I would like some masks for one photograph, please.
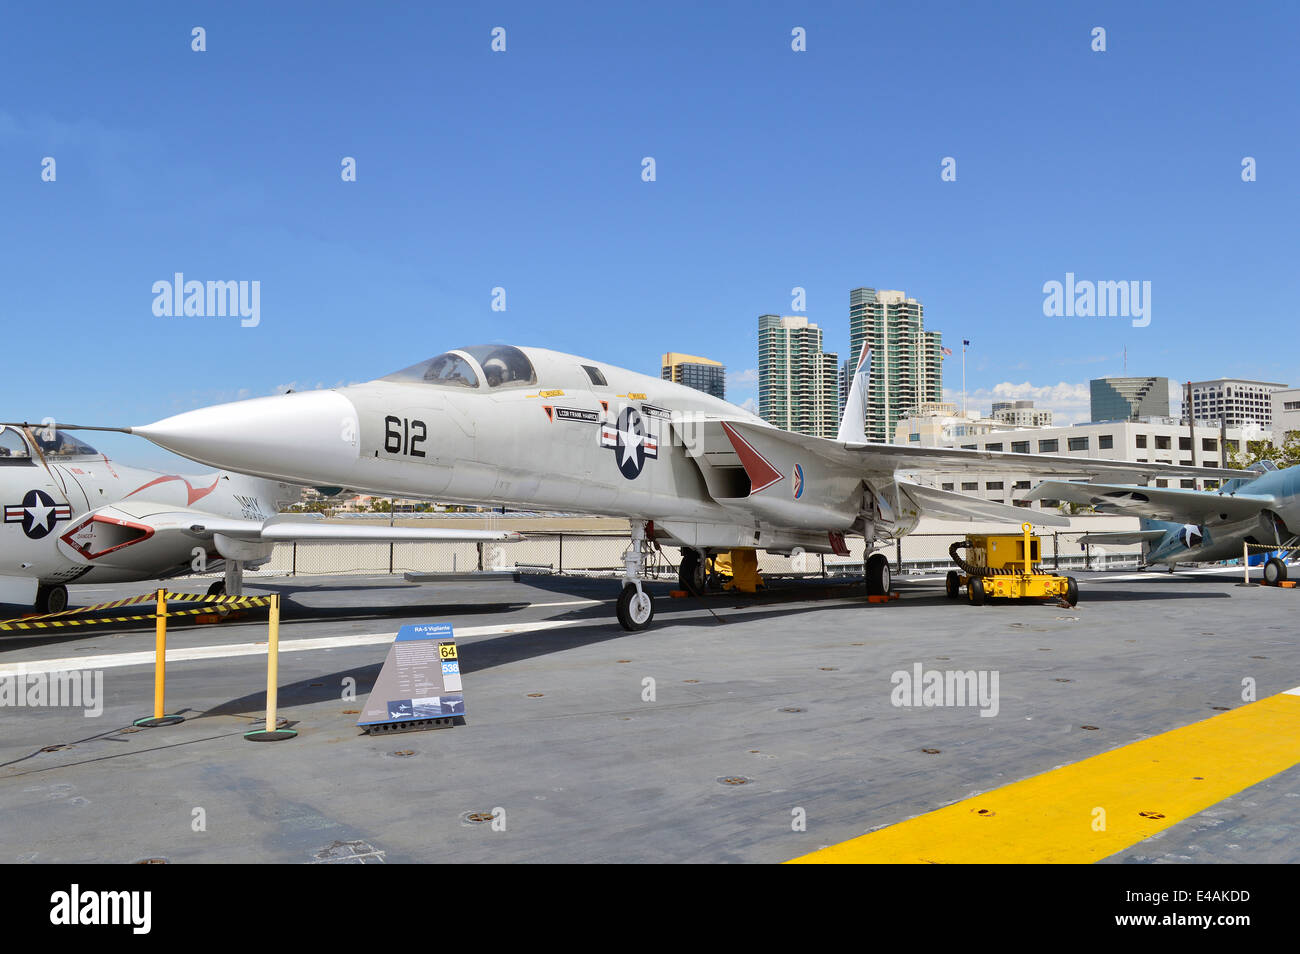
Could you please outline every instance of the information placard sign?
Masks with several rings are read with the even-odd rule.
[[[387,724],[411,724],[433,720],[448,720],[466,714],[458,654],[451,623],[404,625],[397,635],[382,669],[363,707],[358,726],[371,727]]]

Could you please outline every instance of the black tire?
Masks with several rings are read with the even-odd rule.
[[[635,584],[627,583],[620,594],[617,604],[617,617],[624,629],[630,631],[640,631],[648,628],[654,618],[654,603],[650,592],[642,591],[643,599],[639,601]]]
[[[206,595],[211,596],[222,596],[226,595],[225,585],[224,580],[218,580],[214,582],[207,588]]]
[[[1265,583],[1269,585],[1276,585],[1287,580],[1287,568],[1285,563],[1281,559],[1274,557],[1266,561],[1263,568],[1263,578]]]
[[[69,601],[68,591],[65,585],[39,586],[34,607],[39,614],[59,613],[67,609]]]
[[[982,580],[977,577],[972,577],[967,584],[968,600],[972,605],[979,606],[984,605],[986,601],[986,595],[984,586]]]
[[[951,599],[959,599],[961,587],[960,576],[956,571],[949,571],[946,577],[945,584],[947,596]]]
[[[874,553],[868,559],[865,566],[867,596],[880,596],[889,594],[892,581],[891,568],[887,557],[881,553]]]
[[[683,549],[679,569],[679,582],[680,588],[696,596],[703,596],[707,588],[708,578],[706,560],[701,557],[699,551],[692,549]]]
[[[1066,581],[1065,601],[1073,608],[1079,602],[1079,591],[1076,579],[1072,577],[1066,577]]]

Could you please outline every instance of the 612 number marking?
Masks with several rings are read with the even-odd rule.
[[[385,426],[384,448],[387,453],[404,455],[423,458],[427,453],[418,447],[426,441],[427,429],[425,422],[418,420],[409,420],[390,415],[384,417]]]

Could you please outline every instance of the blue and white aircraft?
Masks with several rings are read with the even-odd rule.
[[[1044,481],[1027,494],[1030,499],[1054,499],[1092,506],[1099,512],[1133,515],[1141,518],[1139,530],[1090,533],[1083,536],[1080,543],[1100,545],[1142,544],[1147,562],[1166,564],[1173,570],[1179,563],[1211,562],[1241,557],[1244,544],[1272,547],[1285,554],[1296,550],[1300,528],[1300,465],[1279,470],[1271,461],[1263,461],[1211,491],[1115,484]],[[1276,555],[1268,557],[1263,570],[1265,581],[1273,584],[1287,579],[1286,560]]]

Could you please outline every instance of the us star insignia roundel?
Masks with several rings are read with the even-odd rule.
[[[4,509],[4,523],[20,522],[24,533],[31,539],[39,539],[45,537],[59,521],[71,520],[71,507],[67,504],[57,504],[51,496],[40,490],[34,489],[28,491],[21,504],[6,505]]]
[[[616,464],[625,478],[634,479],[639,476],[647,458],[657,458],[658,452],[657,438],[648,432],[640,413],[634,407],[625,407],[614,424],[601,424],[600,445],[614,451]]]

